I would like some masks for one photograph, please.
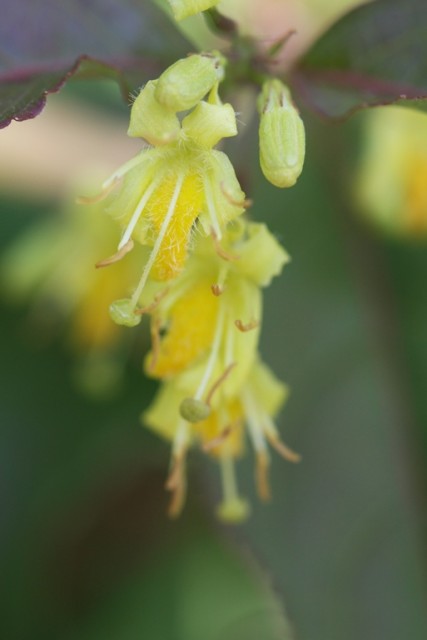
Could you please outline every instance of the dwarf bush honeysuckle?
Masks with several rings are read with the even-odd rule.
[[[280,442],[273,419],[284,400],[287,390],[259,360],[258,343],[262,310],[261,287],[267,286],[288,260],[287,254],[264,225],[241,220],[229,226],[224,235],[223,245],[227,253],[219,257],[206,238],[199,238],[185,269],[164,294],[157,292],[158,305],[150,311],[154,344],[144,363],[148,375],[161,379],[163,383],[153,404],[143,416],[144,422],[154,430],[172,441],[172,464],[167,486],[173,494],[170,510],[171,515],[177,515],[182,507],[186,489],[185,462],[187,450],[193,442],[200,443],[204,450],[218,458],[221,464],[224,499],[218,509],[218,516],[227,521],[236,522],[244,519],[248,512],[248,503],[239,497],[234,476],[234,459],[242,454],[245,424],[257,456],[257,485],[260,498],[269,498],[267,471],[269,461],[266,439],[290,460],[296,461],[299,457]],[[160,329],[166,331],[161,338]]]
[[[104,200],[104,211],[122,227],[116,254],[98,262],[97,267],[110,266],[124,258],[138,244],[143,257],[138,281],[130,297],[112,301],[109,314],[116,324],[134,327],[147,315],[150,323],[152,346],[144,361],[145,374],[160,381],[159,393],[143,416],[143,423],[172,442],[171,467],[166,487],[172,492],[170,515],[179,515],[186,496],[186,461],[189,448],[195,444],[220,462],[224,498],[216,513],[227,522],[241,522],[249,512],[248,502],[239,496],[234,469],[235,460],[243,453],[245,440],[250,439],[256,454],[256,484],[260,498],[268,499],[269,443],[291,462],[300,458],[282,443],[273,420],[285,399],[288,391],[262,362],[258,349],[262,315],[262,291],[287,263],[288,255],[264,224],[247,221],[243,215],[248,204],[227,154],[215,148],[221,140],[238,135],[234,108],[220,99],[219,88],[224,77],[225,59],[219,52],[195,54],[179,60],[142,88],[132,105],[128,135],[143,139],[146,144],[139,154],[125,164],[104,182],[101,194],[85,200]],[[259,100],[261,166],[267,178],[278,186],[292,186],[301,171],[304,155],[304,128],[286,87],[278,79],[265,80]],[[213,2],[171,2],[178,18],[216,4]]]
[[[220,243],[223,231],[228,222],[242,214],[247,204],[231,163],[224,153],[213,148],[221,139],[238,134],[233,106],[221,102],[217,86],[222,78],[223,57],[214,53],[194,55],[179,61],[166,70],[157,81],[149,82],[142,90],[132,106],[129,135],[146,139],[150,146],[115,172],[104,184],[105,210],[122,226],[122,234],[116,254],[98,263],[98,267],[106,266],[120,259],[133,248],[134,240],[152,248],[144,267],[140,280],[131,299],[120,300],[112,308],[112,317],[118,323],[133,326],[141,320],[137,309],[138,301],[149,279],[167,281],[177,276],[184,267],[192,237],[197,234],[210,235],[214,244]],[[178,116],[181,111],[185,112],[181,120]]]

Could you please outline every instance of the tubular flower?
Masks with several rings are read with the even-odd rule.
[[[358,176],[356,196],[366,214],[377,224],[387,231],[392,233],[409,236],[427,236],[427,118],[425,114],[414,110],[396,107],[387,107],[373,110],[367,118],[367,130],[365,147]]]
[[[138,156],[119,169],[103,185],[108,198],[105,209],[121,226],[123,230],[116,254],[100,262],[97,266],[106,266],[120,259],[133,248],[134,240],[151,248],[139,283],[131,299],[122,301],[112,309],[112,316],[116,322],[132,326],[138,323],[139,317],[134,314],[139,299],[149,279],[167,281],[176,277],[183,269],[194,232],[213,236],[216,242],[220,241],[225,225],[243,212],[247,204],[231,163],[224,153],[213,148],[222,138],[237,135],[235,115],[231,105],[222,103],[218,95],[218,83],[215,75],[201,90],[197,87],[190,102],[186,102],[191,90],[181,93],[186,108],[196,100],[194,107],[180,122],[175,113],[158,102],[155,91],[164,85],[160,76],[159,80],[147,84],[133,105],[129,133],[134,136],[144,135],[153,146],[142,150]],[[215,70],[219,64],[217,56],[190,56],[182,63],[197,57],[198,63],[208,59],[208,67]],[[199,100],[207,88],[211,90],[206,100]],[[174,65],[162,75],[168,78],[168,71],[173,72]],[[167,92],[164,88],[160,94],[163,100]],[[177,91],[174,87],[171,94],[176,98]],[[115,189],[120,180],[122,187]]]
[[[169,433],[173,432],[173,467],[174,477],[179,477],[178,495],[182,494],[184,479],[183,467],[186,452],[192,440],[192,424],[206,420],[206,432],[213,433],[226,427],[227,415],[234,415],[241,420],[243,403],[242,391],[256,362],[262,303],[260,287],[268,285],[272,277],[280,272],[288,256],[264,225],[241,221],[228,227],[224,236],[220,256],[207,238],[199,238],[185,270],[169,289],[161,290],[158,284],[152,283],[145,293],[148,300],[154,298],[156,306],[150,310],[152,321],[153,349],[147,356],[145,364],[148,375],[170,382],[166,385],[156,406],[165,405],[165,411],[171,413],[163,428]],[[172,512],[178,512],[181,499],[173,502]],[[226,446],[227,451],[236,438],[234,434]],[[164,394],[181,400],[174,402]],[[175,481],[171,481],[170,488],[175,488]],[[160,329],[166,330],[161,338]]]
[[[234,524],[245,519],[248,515],[250,510],[248,502],[239,495],[235,474],[235,460],[243,454],[247,434],[256,454],[256,483],[259,496],[262,500],[268,500],[271,496],[267,477],[270,460],[267,441],[286,459],[293,462],[298,462],[300,457],[285,445],[280,439],[274,419],[285,401],[288,393],[287,387],[276,378],[267,366],[256,357],[244,383],[233,397],[221,400],[208,416],[192,422],[187,421],[177,414],[185,399],[185,394],[180,386],[180,377],[163,384],[151,406],[142,416],[145,424],[163,437],[173,442],[173,454],[171,471],[166,487],[172,491],[173,497],[170,507],[170,514],[174,516],[178,515],[184,503],[186,490],[184,442],[186,450],[191,444],[199,444],[205,452],[216,459],[220,465],[222,481],[223,499],[217,509],[218,518]],[[223,393],[219,390],[219,397]]]

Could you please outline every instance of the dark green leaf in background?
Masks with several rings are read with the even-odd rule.
[[[56,91],[72,76],[114,78],[120,82],[124,94],[160,72],[178,57],[187,53],[192,48],[165,14],[149,0],[20,0],[16,2],[0,0],[0,127],[5,126],[13,119],[23,120],[37,116],[45,104],[47,94]]]
[[[307,106],[325,117],[342,118],[361,108],[394,103],[406,104],[426,110],[427,88],[427,2],[423,0],[374,0],[355,9],[341,19],[318,40],[298,64],[293,73],[294,87]]]

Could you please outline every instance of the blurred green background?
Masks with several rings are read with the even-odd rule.
[[[171,523],[165,515],[167,500],[163,487],[168,465],[169,447],[139,425],[139,416],[154,394],[155,386],[140,374],[141,351],[129,359],[121,392],[103,401],[83,395],[73,382],[74,355],[64,347],[62,329],[47,342],[24,309],[1,303],[1,491],[2,497],[0,626],[4,640],[261,640],[295,638],[302,640],[424,640],[427,636],[425,555],[427,430],[426,244],[384,237],[359,217],[352,199],[352,178],[363,136],[363,114],[342,126],[321,125],[304,114],[307,127],[307,163],[297,187],[284,192],[265,184],[253,162],[250,172],[241,162],[247,152],[256,157],[254,130],[246,135],[245,147],[232,149],[238,168],[253,201],[252,217],[266,221],[294,259],[266,293],[261,352],[274,371],[292,387],[291,397],[278,422],[285,440],[304,457],[297,467],[275,458],[272,469],[273,503],[260,505],[255,498],[251,453],[238,466],[242,491],[251,498],[254,513],[248,523],[237,528],[221,527],[213,517],[219,482],[216,468],[195,451],[191,456],[189,501],[179,521]],[[2,248],[58,209],[55,199],[30,198],[23,183],[20,196],[6,193],[1,198],[0,235]],[[116,93],[101,83],[90,92],[82,83],[69,87],[61,98],[101,103],[119,118],[128,116]]]

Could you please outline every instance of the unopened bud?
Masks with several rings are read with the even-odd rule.
[[[175,19],[179,21],[187,17],[198,13],[208,9],[218,4],[219,0],[168,0],[172,10],[174,14]]]
[[[176,112],[184,111],[193,108],[212,88],[218,82],[223,78],[224,58],[218,54],[196,54],[179,60],[163,72],[158,80],[155,90],[155,97],[160,103],[170,110]]]
[[[289,90],[279,79],[272,79],[265,82],[261,93],[258,99],[258,108],[260,115],[259,140],[260,148],[260,164],[265,177],[273,184],[278,187],[290,187],[295,184],[302,170],[305,156],[305,134],[304,125],[295,106],[292,101]]]
[[[117,300],[111,304],[109,308],[110,316],[116,324],[131,327],[138,325],[141,321],[141,315],[135,315],[135,307],[131,299],[126,298]]]
[[[180,131],[180,123],[178,118],[175,113],[158,102],[155,97],[155,92],[157,81],[149,81],[140,92],[138,96],[132,105],[128,135],[132,137],[141,137],[151,144],[156,146],[169,143],[177,137]]]
[[[211,410],[210,406],[203,401],[192,398],[185,398],[181,403],[179,410],[181,417],[188,421],[192,423],[196,423],[204,420],[210,416]]]

